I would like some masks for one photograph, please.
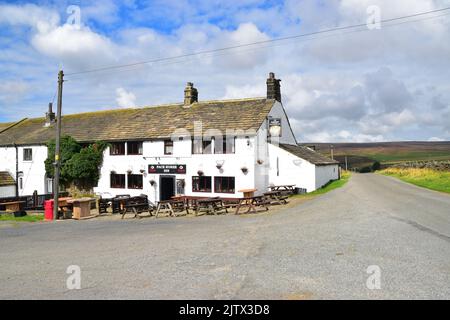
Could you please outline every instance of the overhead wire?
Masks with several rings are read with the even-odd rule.
[[[258,42],[258,44],[267,44],[257,47],[245,48],[250,45],[236,46],[236,50],[225,52],[218,52],[214,50],[205,51],[187,55],[181,55],[176,57],[156,59],[151,62],[151,61],[118,66],[111,68],[104,68],[92,70],[88,73],[101,72],[100,76],[108,75],[120,72],[127,72],[139,70],[144,66],[149,66],[154,67],[172,65],[196,60],[200,57],[209,58],[218,57],[233,54],[240,54],[263,49],[271,48],[294,43],[301,41],[307,41],[318,40],[333,37],[362,32],[379,31],[368,29],[366,24],[356,27],[352,27],[357,30],[351,30],[346,32],[336,33],[325,35],[308,38],[295,39],[295,38],[288,39],[292,41],[276,42],[271,44],[268,42]],[[450,12],[442,14],[418,19],[404,21],[385,25],[381,28],[387,28],[412,23],[418,22],[449,16]],[[70,75],[79,75],[74,77],[69,77],[70,80],[74,80],[82,78],[82,75],[87,73],[71,73]],[[397,22],[401,18],[394,18]],[[118,70],[118,68],[127,68],[123,69]],[[394,19],[389,19],[389,21],[393,21]]]
[[[140,65],[165,61],[181,58],[194,56],[202,54],[212,53],[230,50],[262,44],[264,44],[289,40],[337,31],[342,31],[362,27],[367,27],[367,23],[359,24],[341,27],[337,27],[313,32],[289,36],[253,42],[251,43],[243,44],[208,50],[201,51],[170,57],[165,57],[144,61],[126,64],[104,67],[81,71],[67,73],[66,76],[91,73],[113,69],[118,69]],[[446,11],[450,10],[450,7],[443,8],[409,15],[399,17],[382,20],[378,23],[387,23],[395,21],[402,20],[434,13]]]

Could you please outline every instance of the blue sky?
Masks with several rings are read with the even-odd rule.
[[[182,101],[184,85],[187,81],[195,82],[201,100],[264,96],[267,73],[274,72],[282,81],[283,102],[299,141],[378,141],[401,140],[450,140],[450,43],[450,16],[435,16],[429,19],[397,26],[382,25],[380,29],[349,33],[337,32],[326,36],[310,37],[271,46],[260,46],[213,55],[206,55],[138,67],[123,72],[104,72],[68,77],[64,90],[64,113],[71,113],[116,108],[135,107]],[[99,67],[130,63],[300,34],[341,26],[365,23],[369,17],[368,8],[376,4],[382,20],[450,6],[450,0],[356,0],[216,1],[212,0],[182,1],[75,1],[0,1],[0,122],[13,121],[26,117],[41,117],[55,94],[57,70],[61,67],[67,73]],[[80,8],[80,24],[74,23],[72,12],[67,11],[72,4]]]

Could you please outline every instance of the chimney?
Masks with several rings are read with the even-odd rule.
[[[281,102],[281,93],[280,84],[281,80],[279,79],[275,79],[275,74],[272,72],[269,73],[269,77],[267,80],[267,99],[274,99],[280,102]]]
[[[47,127],[54,123],[55,123],[55,114],[52,109],[52,103],[49,103],[48,112],[46,114],[46,119],[45,126],[47,126]]]
[[[196,88],[194,88],[194,84],[190,82],[188,82],[184,91],[184,106],[189,106],[194,103],[197,102],[198,102],[198,92]]]

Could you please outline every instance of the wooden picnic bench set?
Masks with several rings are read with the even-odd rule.
[[[121,214],[123,220],[126,214],[133,214],[135,218],[141,218],[143,213],[149,213],[145,216],[155,216],[157,219],[160,214],[167,215],[173,217],[184,215],[188,215],[192,212],[196,216],[201,214],[214,215],[228,213],[233,210],[236,215],[244,213],[255,213],[262,209],[267,211],[271,205],[280,205],[287,204],[289,195],[294,193],[293,186],[276,186],[269,188],[272,190],[257,196],[244,196],[243,198],[229,199],[223,199],[219,197],[205,198],[189,196],[176,196],[169,200],[159,201],[156,205],[150,201],[146,195],[132,197],[129,195],[119,195],[113,198],[100,198],[98,201],[99,214],[106,213],[110,207],[113,214]]]

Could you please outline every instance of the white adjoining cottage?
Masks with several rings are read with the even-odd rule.
[[[334,180],[339,179],[338,162],[327,158],[306,147],[298,145],[281,101],[280,81],[271,72],[267,81],[267,97],[246,99],[215,101],[199,101],[197,89],[189,82],[184,91],[184,103],[66,115],[62,119],[63,134],[71,136],[81,143],[104,141],[110,144],[105,152],[100,181],[94,191],[99,194],[110,196],[125,194],[135,195],[146,194],[151,201],[166,200],[177,194],[201,197],[219,196],[225,198],[236,198],[244,196],[240,190],[256,189],[258,194],[266,192],[271,185],[293,185],[311,192]],[[55,134],[55,116],[50,107],[45,118],[24,119],[15,123],[0,124],[0,171],[8,174],[15,182],[14,192],[20,195],[30,195],[36,190],[39,194],[52,193],[52,181],[46,178],[44,162],[47,156],[46,144]]]

